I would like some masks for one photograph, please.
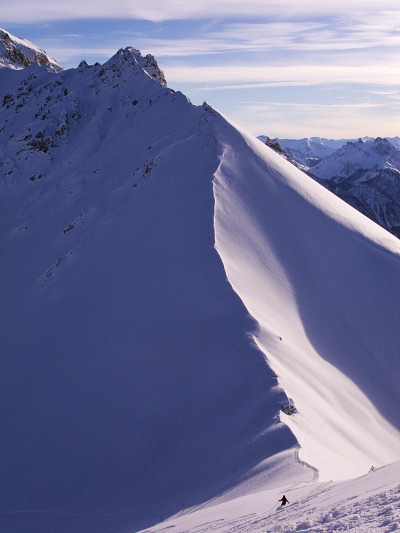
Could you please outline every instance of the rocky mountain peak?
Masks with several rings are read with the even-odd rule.
[[[8,32],[0,28],[0,66],[2,66],[18,70],[35,63],[41,66],[46,65],[48,69],[57,72],[63,70],[61,66],[53,59],[49,57],[45,51],[39,48],[27,40],[18,38],[12,35]]]
[[[104,66],[106,67],[115,66],[119,67],[124,66],[132,67],[138,71],[143,71],[153,79],[157,81],[163,86],[167,86],[167,84],[164,73],[159,67],[155,58],[150,54],[143,56],[140,50],[138,50],[132,47],[128,47],[124,49],[121,48]]]
[[[378,138],[368,141],[359,140],[355,142],[350,141],[331,155],[324,158],[319,164],[312,168],[312,173],[317,176],[325,179],[329,179],[340,176],[347,178],[353,175],[357,170],[358,174],[361,168],[364,171],[383,169],[389,167],[394,167],[399,168],[400,164],[400,152],[385,138],[378,137]],[[357,179],[359,178],[357,173]]]

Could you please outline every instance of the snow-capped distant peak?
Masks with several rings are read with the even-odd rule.
[[[143,56],[140,51],[132,47],[128,47],[124,49],[121,48],[104,66],[109,67],[113,65],[131,65],[135,68],[144,72],[153,79],[159,82],[163,86],[168,86],[163,71],[158,66],[156,59],[150,54]]]
[[[348,178],[356,173],[359,180],[361,178],[360,171],[366,172],[372,170],[376,171],[388,168],[400,168],[400,152],[386,139],[379,137],[374,140],[368,141],[359,140],[355,142],[349,142],[334,153],[324,159],[312,169],[313,174],[323,179],[330,179],[335,177]]]
[[[8,32],[0,28],[0,66],[6,67],[19,70],[30,65],[31,64],[36,63],[39,65],[47,65],[49,69],[57,72],[63,70],[61,66],[53,59],[48,56],[46,52],[27,40],[18,38],[12,35]]]

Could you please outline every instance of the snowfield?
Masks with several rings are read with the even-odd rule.
[[[253,533],[295,533],[299,532],[320,533],[334,533],[342,531],[351,531],[355,533],[367,533],[376,532],[387,533],[400,530],[400,463],[393,464],[374,471],[359,478],[343,482],[313,483],[295,487],[284,486],[279,490],[267,490],[240,497],[225,503],[213,504],[203,508],[188,510],[180,516],[172,518],[156,527],[145,530],[146,533],[168,532],[173,533],[201,533],[207,531]],[[282,509],[279,500],[284,492],[290,502]]]
[[[119,52],[104,65],[86,65],[56,74],[34,64],[22,71],[0,70],[0,136],[1,288],[2,338],[0,477],[3,493],[0,510],[1,532],[122,532],[174,527],[179,531],[259,531],[269,519],[275,531],[334,531],[333,525],[355,523],[355,505],[372,498],[370,507],[382,505],[377,523],[396,528],[395,481],[399,464],[368,474],[369,470],[400,460],[400,433],[398,377],[400,345],[400,242],[207,105],[195,107],[182,94],[169,89],[154,59],[130,48]],[[291,503],[287,509],[276,511],[276,502],[284,490]],[[172,515],[182,515],[176,522],[162,523]]]

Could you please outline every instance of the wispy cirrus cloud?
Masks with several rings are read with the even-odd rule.
[[[372,115],[361,109],[347,109],[340,112],[336,111],[332,112],[309,113],[309,110],[293,110],[290,114],[268,113],[255,115],[247,111],[247,118],[239,116],[239,123],[255,135],[265,134],[271,137],[290,138],[298,138],[316,136],[331,138],[356,138],[365,136],[378,137],[394,136],[398,135],[398,130],[388,126],[387,118],[378,114]],[[400,118],[400,112],[392,117],[398,122]]]
[[[158,22],[168,20],[228,17],[252,18],[267,17],[294,18],[301,19],[308,18],[310,13],[316,16],[341,16],[345,13],[356,13],[362,16],[384,11],[398,12],[398,0],[380,0],[379,5],[373,0],[337,0],[333,2],[323,2],[312,0],[284,0],[248,0],[244,2],[240,0],[199,0],[195,2],[189,2],[185,0],[148,0],[144,2],[135,2],[131,0],[118,0],[114,2],[107,0],[69,0],[69,2],[56,2],[52,0],[15,0],[2,6],[2,23],[29,23],[52,20],[92,18],[135,18]]]
[[[335,64],[330,65],[317,63],[312,65],[286,65],[274,66],[266,64],[262,65],[227,65],[198,66],[192,67],[188,65],[167,68],[166,73],[169,80],[177,83],[189,80],[193,83],[213,84],[210,88],[216,90],[261,87],[291,85],[313,85],[335,83],[347,84],[352,83],[386,85],[395,85],[399,84],[400,64],[345,65]]]
[[[99,47],[81,46],[69,46],[68,44],[63,46],[61,43],[56,43],[52,40],[43,40],[41,46],[47,51],[51,51],[51,55],[62,65],[66,62],[74,61],[77,65],[79,61],[84,59],[90,62],[93,57],[93,61],[106,60],[113,56],[117,52],[118,48],[111,45]]]
[[[266,59],[271,67],[273,63],[283,63],[296,65],[299,61],[306,62],[312,60],[315,65],[326,63],[325,52],[336,53],[336,57],[331,55],[330,62],[339,63],[345,68],[347,62],[352,69],[352,64],[369,64],[374,68],[373,61],[379,64],[399,64],[400,34],[371,41],[370,36],[362,40],[357,32],[350,37],[337,36],[334,38],[324,24],[289,24],[228,25],[218,33],[212,32],[202,37],[182,38],[169,38],[149,37],[140,33],[126,31],[116,36],[110,36],[104,44],[97,44],[92,40],[89,45],[84,46],[79,35],[61,35],[51,39],[41,39],[41,45],[60,61],[89,56],[110,57],[121,47],[132,45],[146,53],[151,53],[158,59],[161,65],[166,62],[174,75],[177,70],[170,61],[175,59],[188,60],[181,68],[190,68],[190,58],[194,56],[200,57],[224,55],[223,64],[217,68],[225,71],[227,66],[233,73],[237,68],[228,64],[233,61],[234,54],[247,54],[248,65],[260,61],[266,63]],[[204,69],[212,73],[214,64],[199,66],[192,65],[196,70],[196,77],[203,77]],[[248,54],[270,54],[263,58],[257,55]],[[240,27],[237,38],[235,30],[236,26]],[[383,46],[388,47],[383,55],[381,50]],[[396,81],[400,82],[400,71]],[[257,77],[250,80],[260,79]]]
[[[221,24],[216,31],[201,28],[198,35],[194,35],[189,38],[161,38],[131,33],[132,37],[139,39],[143,48],[150,49],[159,57],[168,56],[186,56],[210,54],[242,52],[272,52],[278,50],[298,52],[315,52],[340,51],[388,47],[400,47],[400,32],[396,30],[400,22],[400,13],[393,17],[385,18],[386,24],[380,22],[374,27],[369,20],[346,20],[338,19],[286,21],[282,20],[271,20],[262,22],[228,23]]]
[[[364,135],[377,136],[395,136],[399,133],[396,126],[400,119],[400,106],[387,105],[386,101],[374,102],[357,102],[359,101],[341,103],[335,102],[324,103],[304,102],[288,102],[264,101],[262,102],[242,102],[236,120],[256,135],[263,133],[273,137],[282,137],[295,138],[311,136],[324,136],[328,138],[356,138]],[[395,123],[388,122],[388,116]]]
[[[293,108],[293,109],[309,111],[316,110],[331,110],[333,109],[347,111],[347,110],[368,109],[374,109],[386,106],[386,103],[367,102],[349,103],[332,103],[326,104],[295,102],[287,102],[265,101],[261,103],[246,104],[248,110],[252,112],[256,112],[268,110],[272,107],[276,107]]]
[[[330,19],[322,21],[296,21],[252,23],[235,23],[227,25],[217,34],[210,34],[211,39],[225,43],[227,48],[243,47],[248,51],[264,51],[280,49],[302,51],[352,50],[357,49],[386,46],[400,46],[400,32],[394,30],[393,20],[387,21],[386,26],[374,27],[365,22],[355,20],[345,23],[341,20]]]

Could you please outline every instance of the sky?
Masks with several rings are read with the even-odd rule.
[[[395,136],[400,134],[400,6],[398,0],[338,0],[326,2],[319,0],[218,0],[149,0],[142,2],[131,0],[36,0],[15,0],[11,2],[0,0],[0,26],[16,36],[28,39],[45,50],[65,68],[76,67],[83,58],[90,63],[107,61],[119,48],[131,46],[154,55],[165,74],[169,87],[184,92],[195,105],[206,101],[253,134],[284,138],[298,138],[316,136],[331,138],[354,138],[366,136]]]

